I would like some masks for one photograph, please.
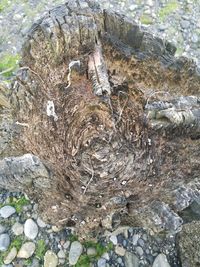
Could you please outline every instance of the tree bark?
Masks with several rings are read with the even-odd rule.
[[[177,213],[187,207],[191,202],[200,200],[199,188],[200,108],[199,96],[200,82],[200,75],[194,62],[184,57],[178,58],[174,56],[176,50],[173,45],[143,30],[134,22],[123,16],[113,12],[101,9],[97,4],[85,0],[71,1],[52,10],[32,27],[28,34],[22,50],[22,58],[19,71],[13,84],[10,99],[10,120],[5,120],[9,110],[4,109],[0,126],[1,138],[0,185],[10,190],[21,190],[38,202],[43,219],[57,225],[74,225],[82,233],[103,227],[112,228],[119,224],[140,225],[150,227],[156,231],[166,230],[176,232],[180,230],[183,221]]]

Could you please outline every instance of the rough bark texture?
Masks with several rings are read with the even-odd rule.
[[[194,201],[200,201],[199,185],[200,125],[200,103],[199,99],[200,77],[195,65],[190,59],[174,57],[175,47],[169,43],[144,31],[136,24],[125,17],[115,13],[100,9],[97,4],[87,1],[71,1],[54,9],[32,27],[23,46],[21,66],[15,81],[10,99],[12,114],[10,120],[5,120],[5,110],[1,120],[0,175],[0,185],[12,190],[21,189],[38,202],[44,219],[58,225],[75,225],[82,233],[103,227],[112,228],[119,224],[143,225],[157,231],[166,230],[176,232],[180,230],[182,219],[177,213],[187,207]]]

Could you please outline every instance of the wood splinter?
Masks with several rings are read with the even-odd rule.
[[[106,65],[102,54],[102,49],[100,45],[95,45],[95,48],[93,53],[89,55],[88,67],[88,71],[89,77],[92,81],[95,95],[99,96],[105,94],[109,95],[111,94],[111,90],[108,78],[108,74],[106,69]]]

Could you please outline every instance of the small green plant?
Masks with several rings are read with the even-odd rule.
[[[154,23],[153,22],[152,18],[150,18],[152,17],[146,14],[143,14],[140,18],[141,23],[147,25]]]
[[[107,246],[103,246],[102,244],[93,242],[94,241],[86,241],[82,243],[86,249],[91,247],[95,248],[96,252],[96,254],[94,255],[87,255],[85,254],[81,255],[75,267],[90,267],[90,264],[94,262],[94,261],[99,259],[104,253],[108,252],[113,249],[113,244],[111,243],[107,244]]]
[[[173,0],[169,1],[166,5],[166,6],[161,9],[160,8],[159,14],[158,14],[161,21],[164,21],[166,17],[176,10],[179,6],[178,2],[176,0]]]
[[[1,252],[0,255],[0,266],[3,266],[4,264],[4,258],[6,257],[7,253],[8,252]]]
[[[0,208],[4,206],[9,205],[15,208],[17,213],[20,213],[22,210],[24,205],[25,206],[30,204],[30,201],[23,196],[24,197],[22,197],[18,199],[11,197],[10,196],[7,203],[0,204]]]
[[[38,240],[36,247],[36,249],[35,253],[36,257],[40,260],[43,258],[45,253],[47,249],[46,245],[44,240]]]
[[[25,206],[26,206],[30,204],[30,201],[23,196],[23,197],[20,198],[15,202],[13,204],[15,208],[17,213],[20,213],[22,210],[24,205]]]
[[[32,259],[30,258],[25,260],[24,260],[23,264],[25,265],[23,266],[30,266],[32,263]]]
[[[94,260],[94,256],[90,256],[85,254],[83,255],[81,255],[78,261],[75,266],[76,267],[90,267],[90,263]]]
[[[17,68],[19,59],[20,58],[18,54],[14,55],[6,53],[4,54],[0,57],[0,74],[4,76],[5,77],[10,77]]]
[[[29,205],[30,203],[30,201],[29,200],[24,197],[26,196],[22,196],[22,197],[18,199],[11,197],[9,199],[8,204],[16,209],[17,214],[18,213],[22,212],[23,206]],[[4,207],[7,204],[3,204]]]
[[[9,4],[8,0],[1,0],[0,3],[0,12],[2,12]]]
[[[72,234],[69,236],[69,241],[72,242],[79,240],[78,239],[78,237],[76,235]]]
[[[17,250],[18,252],[21,247],[23,243],[23,239],[19,236],[15,238],[11,243],[9,247],[9,252],[14,246]]]

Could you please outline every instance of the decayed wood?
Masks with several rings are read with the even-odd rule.
[[[177,212],[199,197],[199,100],[200,76],[194,63],[190,59],[174,57],[175,49],[173,45],[140,29],[138,25],[127,18],[118,14],[100,9],[97,4],[87,1],[71,1],[54,9],[32,27],[23,46],[21,66],[12,89],[10,100],[12,108],[12,116],[8,122],[1,121],[1,142],[5,146],[0,150],[1,160],[0,185],[12,190],[17,187],[39,202],[40,212],[47,221],[59,225],[75,225],[81,232],[104,227],[111,228],[120,223],[144,225],[158,230],[179,231],[182,221]],[[2,134],[6,126],[9,130],[7,135]],[[13,175],[19,167],[18,175]],[[186,204],[180,206],[180,200]]]

